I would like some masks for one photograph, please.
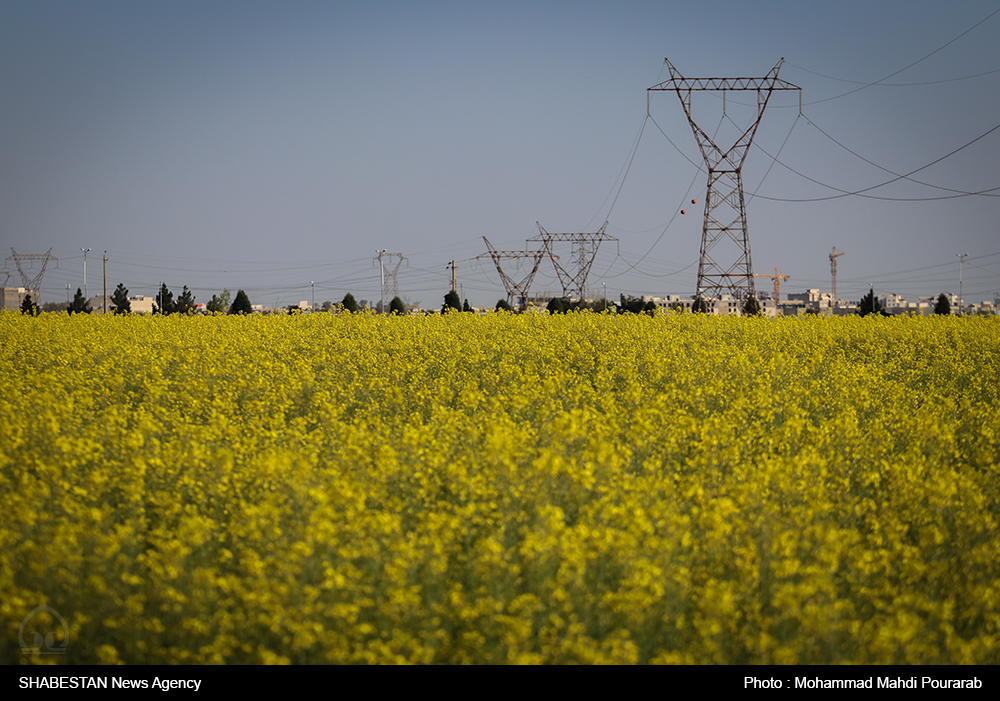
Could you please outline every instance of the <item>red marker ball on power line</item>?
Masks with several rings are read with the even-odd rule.
[[[691,200],[692,204],[697,204],[697,203],[696,199],[693,199]]]
[[[683,215],[687,212],[686,211],[682,209],[680,213]]]

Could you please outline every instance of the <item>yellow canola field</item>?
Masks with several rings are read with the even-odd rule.
[[[1000,318],[740,319],[685,315],[656,316],[463,314],[387,318],[368,314],[224,317],[112,317],[0,313],[0,663],[393,663],[999,663],[1000,639]],[[23,655],[18,636],[25,616],[43,603],[59,613],[71,629],[65,655]],[[25,630],[60,630],[43,612]]]

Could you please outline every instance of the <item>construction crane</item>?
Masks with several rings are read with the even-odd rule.
[[[774,267],[774,275],[766,274],[754,274],[754,278],[769,278],[773,280],[774,290],[774,299],[776,303],[780,300],[780,289],[781,281],[789,279],[790,275],[779,275],[777,266]]]
[[[836,276],[837,268],[837,258],[845,254],[844,252],[838,253],[836,248],[833,246],[832,253],[828,256],[831,264],[832,285],[833,299],[833,306],[837,306],[838,299],[837,292]]]

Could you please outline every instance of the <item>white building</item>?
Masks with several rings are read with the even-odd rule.
[[[153,307],[156,303],[156,298],[152,296],[135,295],[129,297],[130,309],[131,313],[146,314],[152,314]]]
[[[22,287],[15,288],[3,288],[2,303],[0,309],[13,310],[20,310],[24,298],[27,294],[27,289]],[[38,300],[33,300],[36,304]]]

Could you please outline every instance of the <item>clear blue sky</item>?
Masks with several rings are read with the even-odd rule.
[[[829,252],[837,246],[839,296],[857,300],[870,285],[909,297],[958,291],[959,253],[967,253],[964,292],[971,303],[1000,292],[1000,192],[964,195],[1000,187],[1000,129],[911,177],[935,187],[904,180],[839,199],[802,201],[870,188],[931,163],[1000,125],[1000,15],[998,2],[185,2],[0,2],[0,251],[36,254],[52,248],[60,263],[45,275],[42,301],[58,301],[83,284],[83,248],[90,248],[88,276],[91,295],[100,287],[100,255],[108,251],[109,288],[123,281],[133,294],[152,294],[161,279],[177,292],[186,283],[203,303],[224,287],[246,289],[254,303],[287,304],[309,299],[314,280],[316,301],[379,297],[376,248],[404,254],[409,262],[397,275],[401,294],[426,306],[439,306],[449,285],[448,261],[456,258],[462,291],[473,305],[494,304],[504,291],[489,260],[470,260],[485,251],[482,236],[503,249],[523,249],[539,222],[550,232],[595,231],[604,222],[621,243],[602,248],[589,279],[591,290],[631,294],[693,294],[701,230],[706,176],[690,163],[702,161],[675,93],[654,93],[647,121],[647,88],[665,79],[664,56],[688,77],[763,76],[784,56],[780,77],[802,87],[802,116],[795,92],[774,95],[744,171],[754,272],[789,274],[781,292],[830,287]],[[695,94],[698,122],[713,132],[723,116],[719,96]],[[747,95],[727,97],[726,113],[739,123],[748,118]],[[537,276],[534,292],[560,290],[548,264]],[[736,127],[722,119],[720,140]]]

